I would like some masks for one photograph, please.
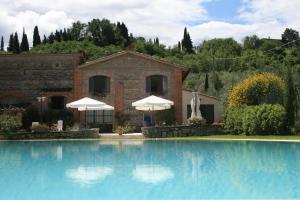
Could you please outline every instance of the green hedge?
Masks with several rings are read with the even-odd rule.
[[[229,131],[236,134],[256,135],[260,135],[279,134],[285,133],[285,122],[286,112],[283,106],[277,104],[273,105],[269,104],[263,104],[255,106],[243,106],[239,108],[232,108],[226,110],[224,127]]]

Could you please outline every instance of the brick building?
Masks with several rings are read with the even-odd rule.
[[[188,69],[183,66],[170,63],[147,55],[129,51],[125,51],[89,62],[84,63],[82,54],[52,54],[6,55],[0,55],[0,106],[24,106],[37,103],[37,97],[42,96],[46,96],[45,107],[50,107],[54,109],[63,109],[66,103],[87,96],[104,102],[115,107],[115,112],[120,112],[130,114],[130,123],[138,125],[142,123],[142,113],[131,108],[131,103],[152,94],[174,101],[174,106],[176,114],[176,122],[182,123],[182,83],[188,73]],[[86,116],[89,124],[114,124],[113,111],[88,111]]]

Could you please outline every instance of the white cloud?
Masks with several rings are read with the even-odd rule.
[[[300,31],[300,12],[297,10],[300,6],[300,0],[244,0],[238,18],[244,21],[243,23],[232,23],[221,21],[215,21],[208,17],[208,11],[203,7],[203,3],[211,0],[154,0],[150,1],[146,0],[87,0],[62,0],[58,1],[40,0],[0,0],[1,4],[0,11],[0,34],[4,35],[7,42],[10,32],[18,31],[20,35],[24,26],[31,42],[34,25],[39,26],[41,36],[61,28],[69,27],[73,21],[79,20],[86,22],[94,18],[107,18],[114,22],[123,20],[130,30],[136,36],[142,36],[149,38],[159,37],[160,41],[168,45],[174,45],[182,38],[183,32],[183,28],[187,25],[195,45],[205,39],[231,37],[240,40],[247,35],[256,34],[260,37],[269,37],[279,38],[286,27],[290,27]]]

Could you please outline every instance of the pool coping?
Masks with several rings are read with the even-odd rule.
[[[237,139],[217,138],[209,138],[205,137],[201,138],[185,137],[179,138],[126,138],[122,137],[122,138],[115,137],[113,138],[87,138],[67,139],[34,139],[14,140],[0,140],[0,142],[8,142],[6,141],[12,142],[16,142],[25,141],[23,142],[32,141],[38,141],[42,142],[51,141],[104,141],[102,140],[109,141],[120,141],[131,140],[148,141],[146,140],[152,141],[150,140],[159,141],[209,141],[223,141],[230,142],[239,141],[260,142],[283,142],[300,143],[300,140],[277,139]]]

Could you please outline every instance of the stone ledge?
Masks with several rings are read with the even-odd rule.
[[[188,126],[169,126],[149,127],[142,127],[142,132],[145,138],[156,138],[177,137],[197,136],[216,135],[225,134],[221,125],[202,125],[198,127]]]
[[[95,138],[99,138],[100,136],[96,130],[82,130],[80,131],[72,131],[52,132],[42,132],[38,133],[30,132],[23,133],[5,134],[0,134],[0,140],[22,140],[41,139],[72,139]]]

